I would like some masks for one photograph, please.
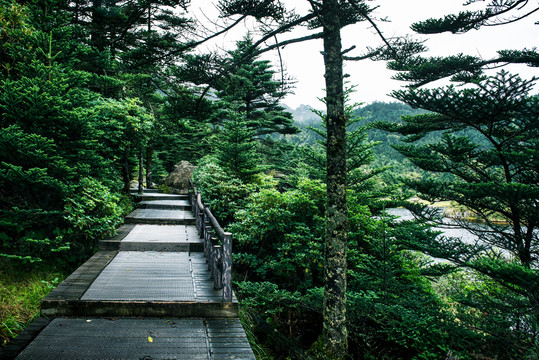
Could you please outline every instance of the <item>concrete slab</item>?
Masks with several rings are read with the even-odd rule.
[[[203,241],[199,236],[194,225],[162,225],[138,224],[134,226],[129,234],[123,238],[119,245],[119,249],[123,251],[175,251],[179,252],[192,251],[203,251]]]
[[[189,199],[187,195],[170,194],[158,193],[144,193],[140,195],[139,194],[135,192],[136,193],[132,193],[132,196],[139,200],[184,200]]]
[[[36,359],[70,360],[87,359],[186,359],[236,359],[255,360],[238,318],[229,320],[177,319],[118,319],[114,320],[95,318],[56,318],[40,332],[38,336],[18,355],[17,360]],[[228,341],[222,342],[223,337]]]
[[[180,209],[189,210],[191,209],[191,205],[188,200],[146,200],[141,202],[137,204],[139,208],[167,209]]]
[[[120,300],[191,301],[195,300],[195,292],[193,276],[188,253],[128,252],[121,251],[109,264],[96,279],[81,298],[81,300]]]
[[[157,251],[198,252],[203,251],[203,241],[199,235],[195,225],[167,225],[135,224],[126,224],[119,229],[117,235],[111,238],[100,240],[98,248],[102,251],[112,251],[116,250],[129,251]],[[170,230],[176,227],[178,230]]]
[[[195,219],[191,211],[186,210],[142,209],[136,209],[127,216],[125,218],[125,223],[134,224],[167,224],[171,225],[175,224],[180,225],[180,224],[193,225],[195,224]]]

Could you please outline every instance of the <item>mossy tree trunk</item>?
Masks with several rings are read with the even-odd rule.
[[[144,146],[141,144],[140,146],[138,160],[139,175],[138,176],[138,193],[142,195],[144,188],[144,156],[145,152],[144,150]]]
[[[324,0],[323,5],[325,81],[326,87],[327,125],[327,207],[326,214],[327,218],[325,247],[324,298],[323,316],[324,320],[324,334],[328,355],[335,359],[344,358],[347,353],[346,304],[346,249],[348,228],[346,190],[346,131],[347,117],[344,110],[344,94],[342,49],[340,31],[339,4],[338,0]]]
[[[148,142],[146,149],[145,167],[146,171],[146,186],[148,189],[152,188],[153,179],[152,178],[153,172],[152,174],[153,160],[153,144],[150,142]]]
[[[122,160],[122,175],[124,183],[124,193],[129,194],[130,192],[130,184],[131,178],[130,174],[129,157],[129,150],[125,149],[123,153]]]

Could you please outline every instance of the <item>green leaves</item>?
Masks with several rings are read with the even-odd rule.
[[[244,0],[220,0],[218,4],[218,8],[223,16],[242,15],[249,15],[258,20],[262,20],[266,18],[271,18],[276,20],[280,20],[284,18],[286,10],[283,4],[279,1],[253,0],[246,1]]]
[[[417,32],[423,34],[434,34],[448,31],[454,34],[462,33],[485,26],[489,26],[500,25],[516,21],[524,18],[536,11],[531,3],[527,8],[528,1],[522,0],[506,0],[502,1],[496,0],[491,0],[486,4],[484,9],[473,11],[462,11],[457,14],[450,14],[438,19],[429,19],[413,24],[412,29]],[[475,0],[471,0],[463,4],[468,6],[476,2]]]
[[[118,204],[120,199],[114,193],[120,189],[118,182],[121,166],[114,166],[118,161],[118,152],[140,144],[148,138],[153,119],[137,100],[130,99],[122,101],[104,100],[87,88],[89,75],[54,61],[51,57],[42,59],[39,52],[30,56],[24,61],[17,62],[17,73],[0,80],[2,87],[0,94],[0,146],[3,150],[0,154],[0,200],[0,221],[2,225],[2,242],[0,246],[0,255],[25,262],[49,261],[60,255],[62,260],[55,259],[57,264],[64,264],[68,261],[78,261],[78,256],[88,256],[100,236],[112,232],[120,222],[124,207]],[[56,53],[56,38],[49,33],[47,40],[49,51]]]
[[[280,193],[274,189],[267,189],[251,195],[243,210],[236,213],[237,221],[229,229],[234,233],[237,240],[236,253],[238,254],[236,264],[242,268],[256,274],[258,278],[280,284],[281,288],[303,290],[322,285],[323,249],[324,218],[325,204],[324,188],[321,183],[304,179],[300,183],[297,189]]]
[[[217,158],[220,164],[230,175],[239,179],[244,182],[248,182],[252,180],[254,175],[260,172],[262,168],[259,164],[260,158],[256,151],[256,146],[255,133],[248,125],[245,113],[241,113],[233,107],[228,110],[226,118],[223,121],[223,127],[217,147]]]
[[[299,131],[294,125],[292,117],[279,103],[280,99],[289,92],[289,81],[283,78],[279,81],[274,78],[275,71],[268,60],[260,60],[252,56],[253,39],[247,35],[242,41],[237,42],[237,49],[229,52],[229,57],[223,65],[226,75],[221,74],[213,86],[218,90],[217,95],[223,102],[225,112],[234,103],[235,111],[244,115],[247,126],[254,131],[257,137],[273,133],[286,134],[294,134]],[[222,123],[221,113],[217,112],[215,122]]]
[[[434,113],[419,116],[403,117],[404,124],[381,126],[386,129],[406,136],[408,144],[394,147],[419,167],[437,175],[404,181],[427,201],[452,201],[461,206],[483,224],[473,224],[458,217],[452,222],[478,236],[474,242],[442,236],[425,238],[420,232],[410,238],[400,234],[405,241],[403,246],[440,258],[483,275],[481,284],[497,283],[508,291],[495,292],[492,299],[479,293],[479,289],[462,292],[467,294],[468,314],[460,314],[460,318],[500,338],[508,338],[509,328],[518,328],[517,323],[528,329],[504,344],[508,349],[501,350],[508,358],[535,341],[530,334],[536,331],[538,314],[537,271],[537,261],[539,213],[538,202],[539,195],[537,158],[539,130],[539,103],[537,97],[530,95],[537,78],[526,80],[502,70],[493,76],[485,76],[482,70],[493,64],[524,63],[535,66],[536,50],[499,50],[499,58],[485,60],[462,55],[427,59],[419,57],[391,63],[394,69],[402,71],[396,78],[413,82],[408,90],[395,91],[392,95],[399,100]],[[446,31],[462,32],[479,27],[494,19],[493,14],[504,14],[526,5],[525,1],[492,1],[487,11],[447,16],[440,20],[431,20],[415,25],[414,29],[423,33]],[[436,224],[452,225],[451,221],[440,216],[427,207],[413,209],[415,214]],[[452,80],[465,85],[461,87],[450,86],[430,89],[417,88],[434,80],[452,76]],[[439,141],[419,144],[414,142],[441,131]],[[518,303],[521,310],[512,312],[508,303]],[[525,307],[532,310],[525,316],[518,313]],[[443,179],[448,174],[455,177]]]
[[[477,29],[483,25],[488,18],[492,15],[491,11],[484,12],[478,12],[464,11],[457,14],[448,15],[440,19],[430,19],[413,24],[411,28],[418,33],[423,34],[433,34],[445,32],[460,33],[464,33],[473,29]]]
[[[105,235],[109,235],[113,233],[118,226],[122,223],[122,215],[124,211],[120,205],[120,197],[111,193],[110,190],[97,180],[92,178],[83,178],[78,185],[72,189],[72,195],[65,199],[64,213],[64,217],[69,223],[72,229],[69,235],[80,237],[89,242],[94,242]]]

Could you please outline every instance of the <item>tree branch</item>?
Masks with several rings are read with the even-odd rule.
[[[344,56],[343,58],[344,60],[353,61],[359,61],[371,58],[381,53],[380,52],[379,50],[375,50],[371,52],[361,56],[353,57]]]
[[[377,25],[371,18],[368,14],[363,14],[363,15],[367,21],[371,24],[378,34],[379,36],[386,45],[394,55],[396,59],[397,57],[397,53],[396,51],[385,37]],[[349,4],[357,10],[360,10],[356,3],[352,0],[347,0]],[[346,60],[352,60],[350,59],[358,60],[362,60],[366,58],[367,57],[359,57],[355,59],[353,58],[349,58]]]
[[[251,49],[255,49],[267,40],[273,37],[278,34],[282,33],[302,23],[314,18],[315,16],[313,13],[306,15],[288,23],[282,25],[276,29],[268,33],[252,45]]]
[[[221,35],[222,34],[227,32],[233,28],[237,25],[247,17],[247,15],[243,15],[235,21],[230,25],[215,33],[207,37],[195,42],[191,42],[178,49],[174,50],[169,53],[156,58],[155,60],[158,61],[168,57],[194,48],[212,39]]]
[[[527,17],[536,12],[539,11],[539,7],[538,7],[526,14],[515,18],[504,22],[492,24],[485,24],[485,26],[495,26],[509,24],[520,20]]]
[[[317,33],[315,34],[314,34],[298,38],[291,39],[280,42],[269,46],[263,49],[259,50],[254,53],[254,55],[259,55],[266,52],[270,51],[276,48],[282,47],[291,44],[310,40],[319,39],[323,37],[323,33]]]

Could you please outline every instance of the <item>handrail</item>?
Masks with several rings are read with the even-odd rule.
[[[226,236],[224,231],[220,226],[217,220],[213,215],[208,207],[204,207],[204,213],[208,218],[212,227],[218,236],[221,240]]]
[[[191,204],[193,213],[196,219],[196,224],[199,234],[204,240],[204,252],[213,279],[214,279],[214,289],[223,289],[223,302],[232,302],[232,233],[224,231],[208,207],[204,205],[201,199],[201,195],[196,188],[192,180],[189,180],[188,187],[189,200]]]

